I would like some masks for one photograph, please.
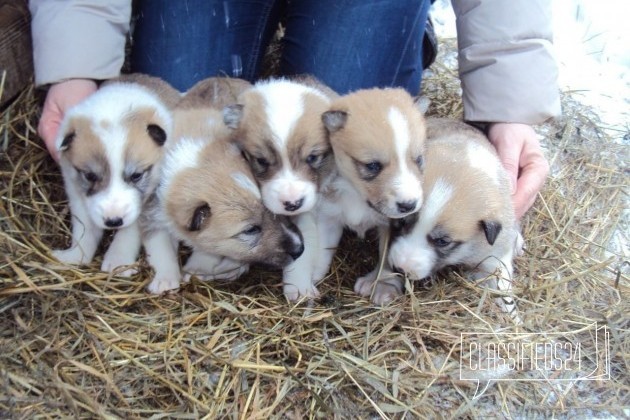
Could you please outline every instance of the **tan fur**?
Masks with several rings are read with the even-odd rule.
[[[237,129],[233,131],[231,138],[240,148],[253,157],[261,157],[266,159],[270,162],[272,169],[278,162],[278,158],[271,143],[272,134],[266,123],[266,115],[264,111],[264,100],[259,94],[248,91],[239,97],[239,103],[244,104],[242,121]]]
[[[391,264],[409,275],[410,279],[420,279],[425,278],[447,266],[462,265],[470,269],[472,280],[482,280],[483,285],[499,290],[505,294],[495,298],[495,302],[517,323],[521,322],[514,300],[509,294],[512,288],[513,256],[521,251],[522,242],[511,201],[509,178],[492,146],[482,133],[460,121],[439,119],[427,119],[427,129],[428,135],[425,180],[424,186],[427,198],[420,212],[401,221],[392,223],[392,240],[389,259]]]
[[[331,132],[329,137],[340,173],[349,180],[365,200],[369,202],[379,210],[379,204],[391,194],[395,174],[401,166],[394,142],[394,132],[389,122],[388,116],[390,109],[394,108],[400,112],[407,122],[410,141],[404,164],[421,181],[422,171],[415,160],[424,155],[426,137],[424,119],[408,93],[401,89],[371,89],[360,91],[344,96],[332,103],[330,111],[341,111],[347,114],[347,120],[341,129]],[[359,167],[374,161],[382,163],[383,170],[377,177],[368,181],[362,179]]]
[[[137,109],[134,113],[129,115],[121,124],[128,130],[128,138],[125,147],[125,161],[135,164],[138,170],[144,169],[159,162],[164,154],[164,147],[157,144],[147,133],[147,125],[154,124],[163,127],[163,123],[155,113],[153,109],[145,108],[147,109]]]
[[[304,161],[308,155],[314,152],[319,153],[325,153],[330,149],[325,130],[321,123],[321,114],[328,109],[328,102],[316,94],[306,93],[303,97],[305,111],[294,125],[293,129],[289,134],[286,144],[286,148],[293,169],[306,178],[318,185],[332,169],[332,161],[328,163],[318,171],[313,171]],[[233,133],[232,138],[252,159],[260,157],[267,159],[271,164],[268,172],[259,179],[263,180],[271,178],[281,169],[281,163],[276,148],[273,144],[273,135],[267,121],[264,98],[255,90],[247,91],[239,97],[239,103],[243,105],[243,116],[239,126]],[[309,78],[307,86],[324,89],[334,94],[330,89],[324,88],[313,79]]]
[[[505,226],[514,225],[514,216],[511,201],[509,180],[505,172],[500,171],[500,187],[486,187],[494,182],[486,172],[468,165],[466,151],[462,146],[473,143],[496,156],[496,152],[487,139],[481,132],[462,122],[438,119],[427,119],[428,144],[426,158],[428,163],[425,174],[425,188],[429,191],[439,177],[454,187],[453,197],[443,209],[437,224],[443,226],[454,240],[467,242],[476,237],[481,242],[480,246],[489,247],[478,222],[483,220],[500,222]]]
[[[314,152],[319,153],[326,153],[330,150],[330,146],[327,140],[325,129],[321,122],[321,114],[327,110],[327,104],[314,95],[305,95],[304,99],[305,107],[310,112],[305,112],[298,120],[287,144],[287,149],[291,162],[292,167],[305,177],[320,186],[321,181],[333,170],[333,159],[328,159],[327,164],[322,167],[319,171],[312,170],[305,162],[308,155]]]
[[[199,139],[205,142],[195,167],[178,170],[169,181],[167,191],[162,195],[165,212],[178,235],[197,250],[210,254],[223,256],[246,263],[260,262],[281,267],[287,263],[286,235],[281,224],[284,218],[277,218],[264,208],[259,196],[238,184],[234,179],[235,173],[248,178],[252,186],[257,189],[249,168],[239,151],[228,139],[230,132],[222,121],[222,106],[234,99],[234,89],[245,90],[248,86],[247,82],[228,79],[212,79],[198,84],[187,93],[174,112],[174,137],[176,143],[188,139]],[[211,211],[202,223],[199,230],[189,230],[196,208],[207,204]],[[254,246],[243,239],[242,232],[253,226],[259,226],[262,233]]]
[[[101,179],[94,187],[92,192],[96,192],[105,187],[108,183],[111,175],[106,153],[104,146],[97,134],[94,131],[92,127],[93,123],[91,119],[81,116],[74,116],[68,123],[66,132],[66,136],[74,132],[74,139],[70,147],[60,155],[62,165],[70,165],[79,170],[86,172],[92,172],[98,175]],[[106,121],[102,121],[98,124],[102,126],[110,124]]]
[[[216,109],[221,110],[226,106],[235,103],[239,95],[251,87],[250,83],[242,79],[223,77],[213,77],[202,80],[193,86],[180,101],[177,105],[178,109],[202,108],[211,106]]]
[[[220,139],[226,139],[230,133],[229,129],[222,123],[222,111],[224,107],[235,102],[238,96],[250,88],[252,84],[242,79],[218,77],[210,77],[199,82],[186,92],[174,110],[174,138],[180,140],[185,137],[193,138]]]
[[[339,97],[339,94],[316,78],[310,75],[305,74],[301,75],[292,76],[291,79],[293,81],[301,84],[315,89],[321,92],[326,96],[331,99],[335,99]]]
[[[133,83],[144,87],[155,94],[164,104],[167,108],[171,109],[175,107],[181,99],[181,94],[167,82],[160,78],[140,73],[133,73],[131,74],[124,74],[103,83],[103,87],[111,83]]]
[[[282,239],[281,230],[277,228],[278,223],[264,208],[261,201],[255,198],[252,193],[235,184],[232,175],[236,173],[248,174],[249,169],[239,155],[235,156],[231,145],[221,140],[216,140],[205,147],[200,158],[201,166],[180,171],[171,183],[166,203],[166,211],[186,240],[195,247],[207,253],[217,254],[246,262],[265,262],[277,265],[283,265],[286,256],[283,251],[279,250]],[[196,208],[205,203],[209,204],[211,213],[199,231],[189,232],[188,228]],[[263,234],[256,247],[246,246],[238,237],[238,233],[253,225],[261,226]]]

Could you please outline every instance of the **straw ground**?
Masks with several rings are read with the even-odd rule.
[[[41,101],[31,87],[1,112],[0,133],[0,417],[206,418],[311,418],[562,417],[628,417],[630,408],[627,234],[628,128],[610,136],[598,126],[596,115],[565,94],[565,117],[539,128],[553,170],[545,188],[522,224],[528,252],[517,260],[514,287],[524,324],[516,327],[493,304],[492,294],[467,281],[462,273],[453,270],[424,285],[410,284],[405,296],[387,307],[377,307],[352,293],[353,279],[369,270],[375,262],[375,242],[345,235],[331,272],[320,288],[322,299],[293,305],[284,300],[278,272],[258,270],[235,282],[192,283],[173,294],[157,297],[144,292],[150,270],[141,260],[138,274],[129,280],[99,272],[100,256],[88,267],[66,267],[53,259],[49,250],[69,245],[69,215],[59,170],[45,152],[35,132]],[[601,343],[595,346],[592,324],[609,328],[609,363],[599,363],[600,380],[577,381],[582,372],[555,371],[550,381],[536,381],[536,369],[486,371],[479,379],[512,379],[490,382],[486,392],[475,398],[476,381],[466,380],[470,348],[461,344],[462,333],[491,333],[497,341],[506,332],[531,333],[526,343],[542,332],[558,343],[581,344],[579,358],[585,366],[604,360]],[[451,66],[437,64],[424,89],[432,101],[430,114],[461,116],[458,82]]]

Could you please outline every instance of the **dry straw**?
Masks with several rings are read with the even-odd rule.
[[[139,274],[128,280],[98,271],[100,257],[88,267],[66,267],[51,258],[50,250],[69,244],[68,209],[58,168],[48,156],[34,130],[41,107],[33,89],[27,89],[2,112],[0,126],[0,384],[0,417],[25,418],[41,417],[200,418],[313,418],[560,417],[627,416],[630,403],[628,297],[627,130],[611,136],[599,127],[597,118],[566,95],[564,118],[539,128],[553,171],[535,206],[522,222],[528,252],[516,261],[515,291],[525,324],[515,327],[494,305],[491,293],[469,283],[457,270],[440,276],[428,285],[411,285],[407,295],[387,307],[377,307],[352,293],[353,281],[375,264],[375,239],[361,240],[346,234],[330,273],[320,288],[322,299],[293,305],[283,299],[279,273],[258,270],[235,282],[202,283],[195,281],[172,295],[153,297],[143,291],[150,273],[145,263],[139,262]],[[591,343],[593,323],[607,326],[610,332],[610,378],[592,381],[554,380],[539,382],[507,381],[492,382],[483,396],[474,399],[476,382],[460,379],[461,333],[498,332],[562,333],[559,342],[583,342],[582,355],[585,363],[601,356]],[[432,100],[430,114],[461,116],[460,90],[451,67],[437,64],[424,89]],[[528,372],[512,372],[507,378],[527,378]]]

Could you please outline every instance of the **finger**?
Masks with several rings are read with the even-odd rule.
[[[55,146],[55,142],[57,134],[60,124],[60,119],[51,115],[45,116],[43,114],[38,125],[38,131],[40,136],[44,141],[46,147],[51,155],[55,161],[59,161],[59,157]]]
[[[535,201],[537,194],[541,189],[545,181],[547,173],[546,161],[533,163],[523,168],[521,175],[517,182],[517,192],[512,196],[515,212],[517,219],[520,219],[533,204]]]
[[[520,145],[516,145],[512,143],[504,143],[497,147],[497,152],[503,166],[506,170],[510,178],[511,188],[511,193],[515,194],[517,190],[517,182],[519,170]]]

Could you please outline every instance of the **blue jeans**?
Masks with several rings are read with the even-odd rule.
[[[224,75],[243,78],[253,82],[260,76],[262,60],[266,49],[281,20],[285,26],[279,69],[281,75],[311,74],[338,92],[343,93],[369,87],[404,87],[414,96],[419,93],[422,70],[422,42],[430,4],[430,0],[290,0],[140,0],[135,14],[136,18],[132,39],[131,70],[161,77],[180,90],[185,91],[198,81],[211,76]]]

